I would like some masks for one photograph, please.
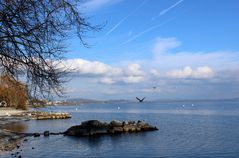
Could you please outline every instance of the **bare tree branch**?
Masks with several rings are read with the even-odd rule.
[[[17,79],[22,75],[25,77],[31,94],[33,96],[39,95],[44,96],[50,93],[54,93],[58,95],[62,95],[62,88],[63,78],[66,74],[66,70],[60,69],[58,65],[63,58],[66,51],[64,45],[64,41],[68,36],[68,32],[75,29],[76,33],[80,40],[82,45],[87,46],[86,42],[84,40],[84,36],[87,31],[97,31],[99,27],[92,26],[82,15],[79,11],[79,0],[0,0],[0,73],[5,73]]]

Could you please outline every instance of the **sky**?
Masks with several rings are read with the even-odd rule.
[[[99,25],[103,28],[97,32],[87,32],[85,40],[89,45],[89,47],[82,46],[79,39],[73,35],[67,42],[68,50],[64,64],[73,69],[69,82],[65,85],[66,95],[70,98],[107,99],[135,99],[136,96],[141,97],[145,97],[149,100],[172,99],[216,99],[239,98],[239,20],[239,0],[125,0],[85,0],[80,3],[79,9],[92,25]]]

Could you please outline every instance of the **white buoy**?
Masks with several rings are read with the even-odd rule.
[[[118,105],[118,110],[120,110],[120,107]]]
[[[182,107],[185,107],[185,105],[182,105]]]
[[[76,108],[76,112],[78,109],[79,108]]]
[[[194,106],[194,104],[191,105]]]

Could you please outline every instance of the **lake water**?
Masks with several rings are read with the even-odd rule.
[[[27,132],[42,132],[46,130],[54,132],[64,131],[71,126],[79,124],[83,121],[91,119],[95,119],[103,121],[120,120],[143,120],[153,125],[157,126],[160,130],[150,132],[131,134],[124,134],[112,136],[88,137],[78,138],[63,136],[51,136],[47,138],[43,137],[31,138],[15,151],[20,151],[22,157],[32,157],[36,158],[49,157],[56,157],[60,158],[67,157],[183,157],[181,158],[190,157],[239,157],[239,101],[194,101],[187,102],[170,102],[120,103],[96,104],[90,104],[78,106],[65,106],[44,108],[41,110],[52,111],[64,111],[72,113],[72,118],[65,120],[52,120],[30,121],[19,124],[17,128]],[[12,157],[8,153],[2,157]]]

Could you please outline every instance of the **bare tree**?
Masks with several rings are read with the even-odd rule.
[[[74,30],[80,39],[82,44],[85,45],[84,40],[84,36],[87,31],[98,30],[98,27],[93,26],[86,21],[88,20],[84,18],[79,11],[79,0],[0,0],[0,72],[9,75],[18,80],[20,76],[24,76],[31,91],[31,94],[46,94],[54,92],[59,95],[62,93],[61,89],[63,80],[62,79],[66,71],[59,67],[58,65],[63,58],[63,54],[67,51],[64,46],[64,41],[69,33],[70,30]]]

